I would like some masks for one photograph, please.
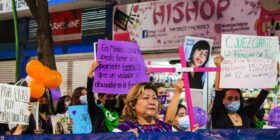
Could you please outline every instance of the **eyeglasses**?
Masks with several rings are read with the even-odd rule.
[[[236,101],[239,101],[240,99],[240,97],[238,96],[228,96],[227,99],[229,101],[234,101],[232,100]]]

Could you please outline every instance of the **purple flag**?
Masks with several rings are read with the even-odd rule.
[[[51,88],[49,89],[51,92],[53,101],[58,101],[61,96],[61,93],[59,88]]]
[[[93,88],[93,92],[107,93],[116,94],[127,94],[130,88],[135,84],[143,82],[149,82],[149,77],[146,73],[146,68],[144,60],[140,51],[137,44],[132,42],[117,41],[105,40],[98,40],[97,56],[97,60],[100,60],[99,65],[95,71],[94,78]]]

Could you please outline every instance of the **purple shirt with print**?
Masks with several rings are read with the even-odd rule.
[[[172,132],[172,126],[162,121],[158,120],[156,120],[156,124],[148,125],[140,125],[139,123],[126,120],[126,121],[121,122],[116,128],[122,131],[123,132],[125,132],[131,129],[137,128],[139,133],[156,132]]]

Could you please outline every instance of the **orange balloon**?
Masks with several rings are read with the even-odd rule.
[[[46,66],[42,66],[44,67],[44,72],[49,71],[50,71],[50,68]]]
[[[62,77],[60,73],[54,70],[49,70],[51,71],[44,72],[46,73],[43,78],[43,80],[42,78],[43,82],[47,88],[56,88],[60,86],[58,85],[60,85],[62,81]]]
[[[33,78],[38,80],[42,79],[42,76],[44,72],[44,67],[42,63],[40,61],[36,60],[32,60],[28,62],[26,66],[26,70],[27,74]]]
[[[44,86],[43,82],[40,81],[35,79],[32,79],[28,85],[30,89],[30,93],[32,98],[40,98],[42,95],[43,97],[43,95],[45,91],[45,84]]]

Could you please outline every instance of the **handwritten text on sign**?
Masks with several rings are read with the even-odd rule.
[[[72,128],[73,134],[87,134],[91,133],[92,129],[91,121],[88,112],[88,106],[86,105],[79,105],[77,106],[69,106],[68,109],[69,114],[71,119],[72,119],[73,123],[73,124]]]
[[[97,56],[97,60],[100,60],[99,66],[95,71],[93,87],[93,91],[96,92],[108,93],[117,94],[127,94],[129,90],[134,84],[142,82],[148,82],[150,78],[146,74],[146,69],[143,57],[136,43],[119,41],[100,40],[98,41]]]
[[[276,37],[247,36],[243,35],[237,35],[224,34],[222,37],[222,48],[221,52],[225,59],[224,60],[221,66],[221,80],[220,84],[221,88],[271,88],[275,86],[277,81],[277,56],[279,55],[279,51],[278,38]]]
[[[29,116],[28,105],[30,98],[30,91],[28,87],[24,87],[11,85],[5,84],[0,84],[0,122],[4,123],[17,124],[23,124],[27,125],[29,122]]]

